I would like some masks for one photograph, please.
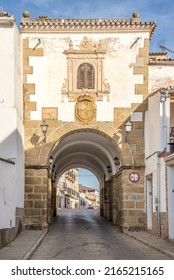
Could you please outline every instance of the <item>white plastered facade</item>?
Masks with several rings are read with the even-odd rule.
[[[24,205],[24,140],[23,117],[22,90],[22,57],[21,38],[13,17],[2,17],[0,20],[5,24],[0,26],[0,37],[3,38],[0,45],[1,61],[0,90],[0,118],[1,122],[0,133],[0,209],[0,229],[11,228],[16,226],[16,209],[23,209]]]
[[[131,103],[141,103],[143,99],[141,95],[135,95],[135,84],[143,84],[143,75],[133,75],[133,66],[143,66],[143,60],[140,58],[137,59],[137,53],[139,48],[144,47],[144,39],[148,39],[149,33],[130,33],[106,34],[85,34],[93,44],[98,43],[100,39],[107,50],[104,60],[104,69],[103,78],[107,80],[111,88],[109,96],[109,101],[105,98],[101,101],[96,101],[97,109],[97,121],[113,121],[113,108],[121,107],[126,108],[131,107]],[[35,95],[30,96],[30,101],[37,102],[37,111],[31,112],[31,119],[36,120],[41,120],[41,107],[53,107],[57,106],[59,114],[59,120],[66,121],[74,121],[74,110],[75,102],[62,101],[61,88],[67,76],[67,61],[64,52],[68,47],[68,43],[71,39],[73,43],[74,49],[79,49],[80,42],[83,40],[84,34],[22,34],[22,39],[29,39],[29,48],[35,48],[39,38],[41,43],[39,46],[44,48],[44,56],[40,57],[29,57],[29,65],[33,67],[34,71],[32,75],[27,75],[27,83],[35,83],[37,80],[37,85],[35,91]],[[141,38],[137,42],[131,49],[130,47],[137,37]],[[114,83],[117,79],[118,83]]]

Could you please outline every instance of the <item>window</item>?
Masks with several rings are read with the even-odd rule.
[[[80,65],[78,69],[77,78],[77,88],[80,89],[86,88],[89,89],[94,89],[94,68],[91,64],[85,63],[84,63]]]

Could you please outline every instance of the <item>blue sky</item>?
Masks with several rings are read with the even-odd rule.
[[[9,13],[14,15],[19,26],[20,21],[24,10],[28,10],[31,17],[46,16],[53,18],[123,18],[131,18],[133,11],[138,11],[140,15],[141,21],[157,21],[157,28],[155,33],[151,41],[151,52],[158,52],[162,50],[159,47],[160,44],[165,45],[168,49],[174,50],[174,35],[173,37],[174,29],[174,0],[102,0],[15,0],[0,0],[0,6]],[[174,57],[171,52],[169,54],[170,57]]]
[[[82,168],[78,168],[79,172],[78,173],[78,182],[83,185],[85,186],[94,188],[99,189],[99,182],[96,177],[93,173],[87,170]]]

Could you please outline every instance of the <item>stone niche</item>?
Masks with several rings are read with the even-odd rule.
[[[106,79],[104,77],[104,63],[106,51],[101,41],[98,42],[98,44],[93,44],[90,39],[85,36],[80,44],[79,49],[73,49],[73,43],[70,39],[68,49],[63,52],[67,57],[67,76],[64,80],[61,90],[62,94],[62,102],[68,98],[68,101],[74,102],[79,95],[83,94],[87,90],[90,95],[94,97],[98,101],[102,101],[105,96],[107,100],[109,100],[110,86]],[[93,70],[93,85],[86,88],[86,86],[78,87],[78,70],[81,65],[89,65]]]

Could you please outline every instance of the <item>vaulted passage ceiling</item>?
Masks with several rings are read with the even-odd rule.
[[[109,176],[116,174],[118,167],[114,162],[114,158],[118,156],[118,152],[115,147],[110,140],[102,135],[96,133],[90,132],[80,132],[69,135],[60,142],[55,149],[52,154],[53,160],[52,167],[54,164],[54,172],[56,172],[56,177],[59,178],[63,173],[69,169],[74,168],[85,168],[91,171],[95,174],[99,181],[101,186],[103,185],[104,179],[107,180],[111,177]],[[109,174],[107,166],[111,166]]]

